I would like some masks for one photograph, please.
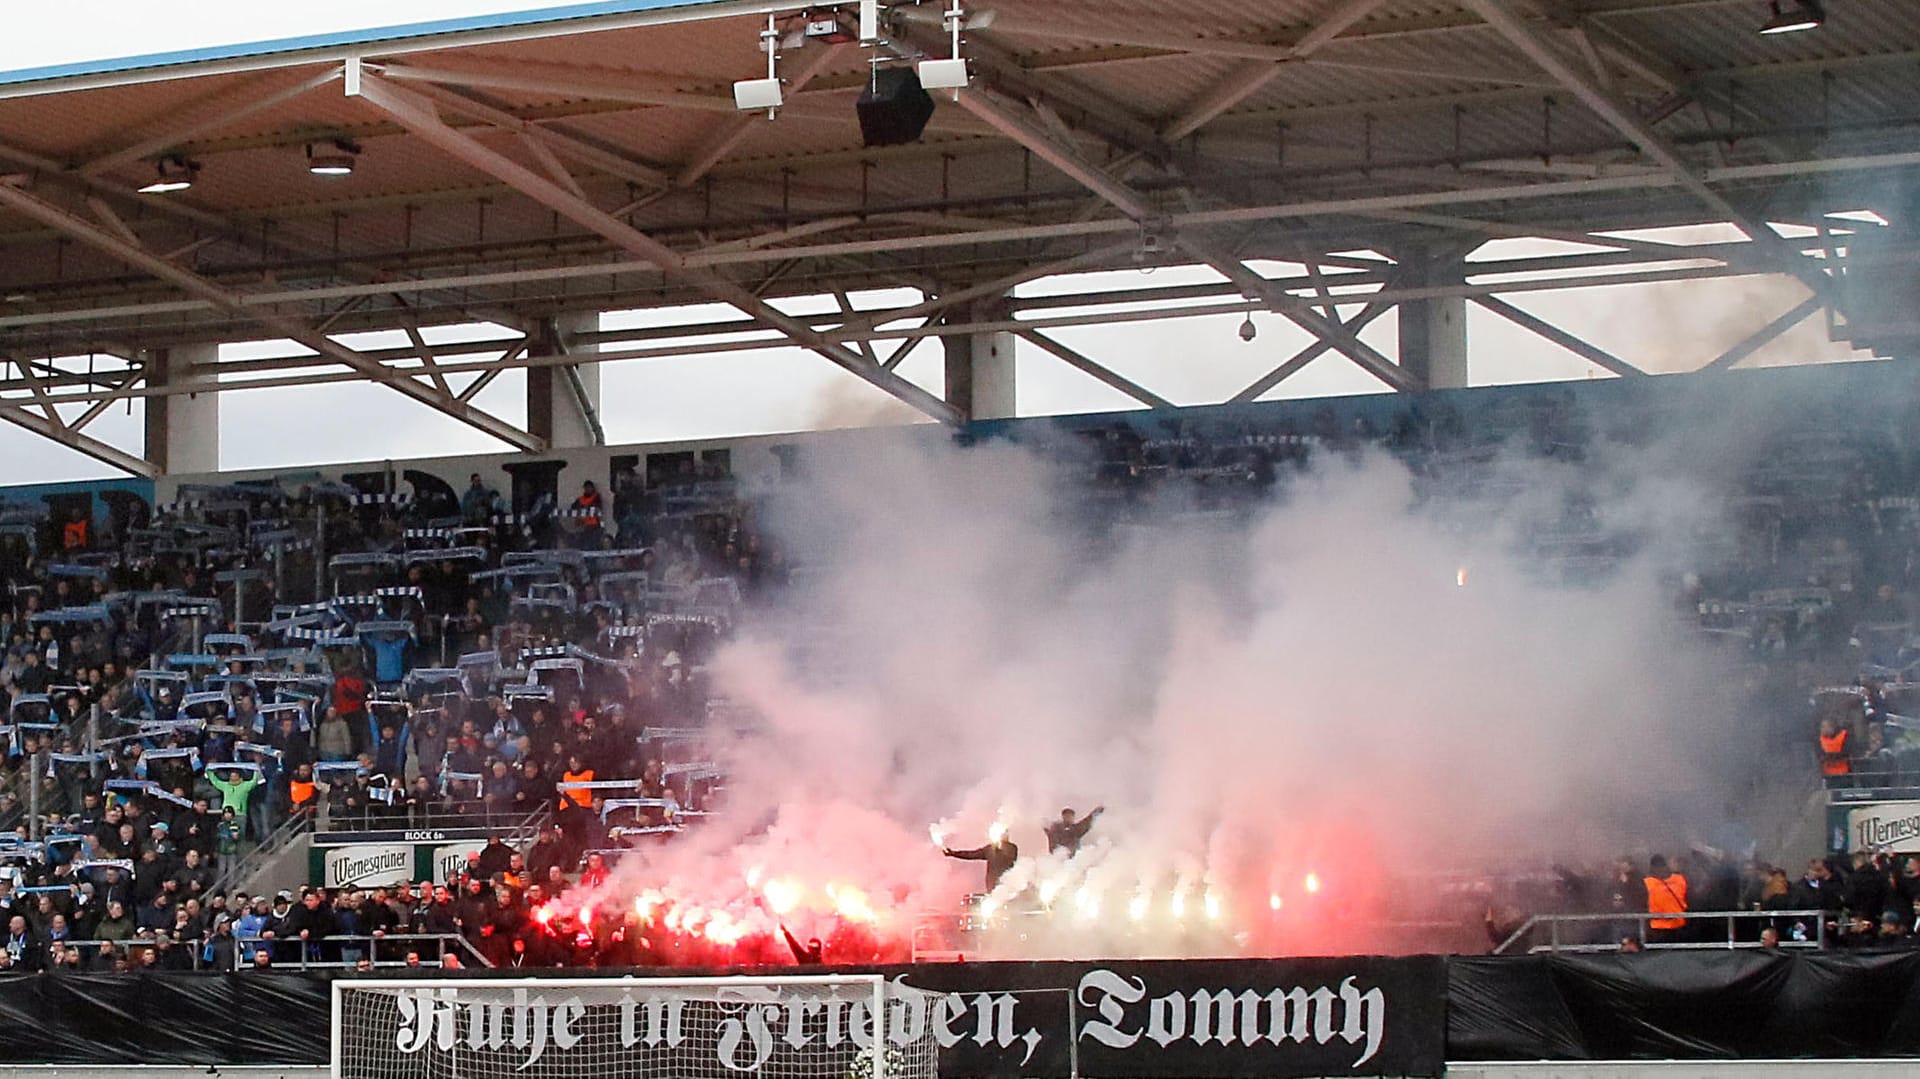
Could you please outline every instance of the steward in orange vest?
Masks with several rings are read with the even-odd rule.
[[[301,764],[289,779],[289,801],[292,811],[297,812],[313,809],[317,803],[317,789],[311,769],[308,765]]]
[[[1849,732],[1830,717],[1821,721],[1819,741],[1822,774],[1829,776],[1843,776],[1851,773],[1851,765],[1847,745]]]
[[[560,792],[559,806],[562,810],[573,808],[591,809],[594,792],[590,789],[567,789]],[[562,783],[587,782],[594,782],[596,773],[593,769],[585,767],[578,756],[569,757],[569,768],[562,776]]]
[[[1643,881],[1647,894],[1648,914],[1667,915],[1683,914],[1688,910],[1686,878],[1677,872],[1670,872],[1667,860],[1661,855],[1654,855],[1649,861],[1649,874]],[[1648,923],[1649,930],[1677,931],[1685,925],[1687,919],[1680,917],[1652,918]]]

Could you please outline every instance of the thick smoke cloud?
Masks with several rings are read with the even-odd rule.
[[[1447,870],[1605,857],[1632,842],[1677,838],[1677,822],[1719,811],[1711,764],[1735,747],[1721,666],[1677,616],[1672,579],[1689,536],[1713,525],[1699,491],[1640,460],[1553,466],[1517,456],[1495,463],[1472,492],[1423,481],[1385,453],[1320,454],[1311,469],[1282,476],[1271,497],[1244,511],[1202,510],[1173,497],[1123,508],[1088,495],[1085,460],[1005,443],[956,449],[923,432],[829,442],[805,459],[805,479],[780,490],[764,523],[808,570],[784,609],[753,626],[714,665],[721,692],[764,719],[763,729],[721,748],[731,770],[728,814],[632,863],[621,894],[671,880],[669,900],[731,911],[729,922],[826,936],[841,917],[874,908],[882,935],[904,936],[921,910],[949,910],[980,882],[981,864],[944,860],[929,829],[955,848],[981,845],[996,822],[1020,845],[1021,861],[986,904],[1012,924],[997,946],[1027,955],[1350,951],[1386,947],[1367,927],[1390,917],[1406,881]],[[1625,552],[1594,579],[1570,583],[1537,549],[1572,512],[1586,531],[1622,536]],[[1041,828],[1066,805],[1084,811],[1107,807],[1078,857],[1048,856]],[[1049,919],[1019,915],[1038,900],[1053,908]]]

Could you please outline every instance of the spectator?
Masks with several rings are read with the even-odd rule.
[[[107,904],[104,916],[93,926],[92,935],[93,939],[104,941],[124,941],[132,938],[135,931],[134,920],[130,918],[122,901],[116,899]]]
[[[483,483],[481,476],[474,472],[470,477],[469,485],[461,497],[460,506],[462,517],[468,524],[478,525],[487,524],[493,513],[498,496]]]
[[[1844,901],[1839,887],[1834,884],[1831,871],[1823,859],[1811,859],[1804,875],[1790,889],[1788,906],[1795,910],[1817,910],[1822,912],[1821,919],[1829,930],[1837,929],[1838,915],[1844,908]],[[1797,941],[1811,941],[1818,938],[1822,926],[1809,923],[1807,918],[1794,919],[1790,929],[1791,937]]]
[[[279,939],[296,942],[295,961],[315,962],[323,960],[322,940],[337,933],[338,925],[333,909],[325,903],[320,890],[310,890],[303,895],[299,904],[291,908],[275,931]]]
[[[275,922],[268,899],[262,896],[255,898],[250,907],[240,915],[234,933],[238,941],[240,962],[251,962],[262,941],[271,941],[273,937],[272,929]]]
[[[318,727],[315,742],[319,760],[323,762],[341,762],[353,759],[356,752],[355,738],[347,720],[335,705],[326,709],[325,715]]]
[[[482,880],[489,880],[508,869],[514,856],[512,849],[506,845],[497,833],[490,836],[486,844],[478,853],[474,869]]]
[[[8,933],[4,949],[14,970],[38,971],[46,968],[46,951],[44,942],[33,934],[25,917],[15,914],[8,920]]]

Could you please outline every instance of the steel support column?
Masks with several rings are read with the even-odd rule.
[[[1017,349],[1014,335],[1004,331],[986,331],[943,333],[946,383],[949,399],[971,420],[1012,418],[1017,415]],[[998,298],[979,298],[966,307],[962,322],[995,323],[1005,318],[1004,300]]]
[[[556,448],[600,446],[607,444],[600,416],[600,365],[592,363],[528,368],[527,376],[527,409],[529,429],[549,440]],[[598,345],[577,343],[576,335],[598,331],[598,315],[575,315],[545,320],[539,328],[539,339],[533,346],[545,355],[571,356],[577,353],[598,351]]]
[[[1430,389],[1466,388],[1470,383],[1469,348],[1465,297],[1443,295],[1403,301],[1398,306],[1398,356],[1401,368]],[[1461,263],[1452,253],[1413,249],[1395,252],[1414,287],[1447,285],[1463,279]]]
[[[220,465],[220,396],[214,366],[218,359],[218,346],[186,346],[155,350],[147,354],[148,377],[153,384],[179,388],[204,384],[208,392],[185,391],[148,399],[145,435],[146,457],[155,463],[162,474],[175,475],[218,472]]]

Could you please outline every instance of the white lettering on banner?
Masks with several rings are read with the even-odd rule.
[[[463,842],[450,843],[437,846],[433,851],[431,862],[433,884],[448,883],[467,869],[469,855],[480,852],[486,845],[485,840],[468,840]],[[524,853],[525,842],[514,842],[506,844],[513,850]]]
[[[1356,1069],[1379,1053],[1386,1029],[1386,999],[1380,988],[1362,988],[1351,975],[1336,986],[1197,990],[1150,995],[1147,981],[1095,968],[1085,973],[1074,992],[1094,1016],[1080,1027],[1080,1036],[1111,1049],[1130,1050],[1145,1040],[1165,1050],[1179,1044],[1257,1047],[1343,1042],[1358,1049]],[[554,998],[526,989],[514,989],[510,998],[462,999],[459,987],[415,987],[395,994],[399,1020],[393,1043],[402,1053],[451,1052],[457,1046],[493,1052],[514,1051],[524,1072],[553,1051],[569,1053],[588,1039],[582,1028],[590,1007],[617,1009],[619,1049],[677,1049],[688,1040],[685,998],[625,989],[617,998],[587,1002],[577,995]],[[711,1027],[716,1062],[731,1072],[750,1073],[761,1071],[779,1050],[872,1048],[872,1019],[866,999],[791,995],[771,985],[730,988],[717,999],[721,1015]],[[1021,1066],[1031,1062],[1044,1037],[1037,1028],[1018,1029],[1016,992],[937,994],[924,991],[894,998],[889,1005],[888,1041],[906,1047],[929,1033],[943,1050],[969,1040],[981,1048],[1022,1049]]]
[[[1849,852],[1867,851],[1873,853],[1920,853],[1920,801],[1904,801],[1863,805],[1849,810],[1848,817]]]
[[[490,1052],[511,1048],[522,1057],[516,1071],[534,1067],[551,1049],[567,1052],[584,1040],[577,1026],[589,1006],[576,995],[555,1000],[517,988],[510,1001],[462,1001],[459,989],[421,987],[395,995],[400,1022],[393,1043],[402,1053],[450,1052],[458,1045]],[[722,1003],[731,1010],[719,1021],[716,1057],[730,1071],[755,1072],[768,1062],[780,1041],[796,1052],[815,1045],[830,1049],[849,1044],[859,1049],[872,1048],[871,1012],[867,1001],[791,997],[769,987],[746,987],[728,992]],[[617,1008],[620,1048],[676,1049],[686,1041],[685,1000],[664,995],[626,992],[606,1005]],[[894,1000],[888,1041],[905,1046],[929,1030],[924,1001],[930,998],[943,1018],[932,1025],[946,1048],[965,1038],[946,1024],[970,1009],[958,994]],[[979,994],[975,1004],[982,1026],[972,1037],[980,1046],[1024,1047],[1023,1063],[1029,1061],[1043,1036],[1036,1030],[1013,1034],[1014,996]]]
[[[446,884],[466,869],[468,853],[478,852],[484,844],[481,840],[439,846],[434,849],[432,857],[432,880],[434,884]]]
[[[1358,1068],[1376,1055],[1385,1032],[1385,996],[1378,988],[1361,990],[1350,976],[1341,982],[1337,993],[1325,987],[1272,989],[1263,994],[1253,990],[1172,992],[1148,1000],[1146,982],[1099,969],[1084,974],[1077,993],[1080,1003],[1094,1008],[1098,1018],[1083,1025],[1080,1035],[1113,1049],[1130,1049],[1143,1037],[1165,1048],[1185,1039],[1199,1045],[1306,1044],[1309,1040],[1324,1046],[1336,1037],[1363,1048],[1352,1066]],[[1134,1006],[1146,1001],[1144,1026]]]
[[[411,879],[413,864],[412,847],[404,844],[384,844],[380,845],[355,845],[329,849],[325,855],[323,881],[325,887],[332,889],[351,887],[376,887],[397,884]]]

